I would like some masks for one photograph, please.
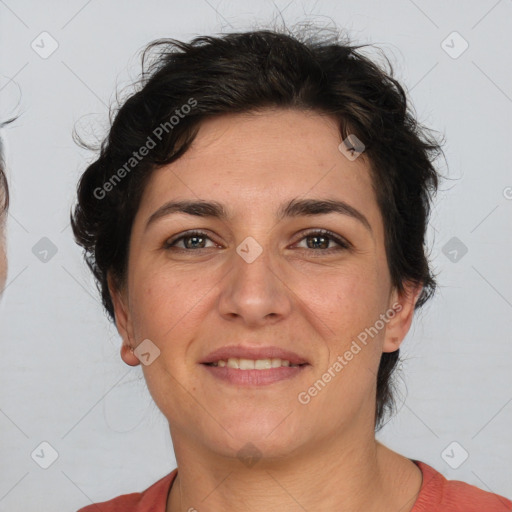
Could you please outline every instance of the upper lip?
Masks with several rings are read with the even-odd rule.
[[[200,363],[213,363],[222,360],[226,361],[230,358],[259,359],[267,359],[278,358],[282,360],[287,360],[292,364],[308,364],[307,360],[301,357],[297,354],[291,351],[276,346],[256,347],[251,347],[239,345],[235,346],[225,346],[215,350],[207,355]]]

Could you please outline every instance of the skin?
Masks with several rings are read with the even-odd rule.
[[[4,226],[1,226],[0,229],[2,232],[0,235],[0,293],[2,293],[5,285],[7,273],[7,265],[6,252],[5,241]]]
[[[421,470],[411,461],[375,441],[374,424],[376,377],[381,353],[397,351],[410,327],[421,286],[406,285],[406,293],[399,295],[392,286],[384,248],[384,228],[364,154],[352,162],[338,150],[341,138],[334,119],[313,112],[267,109],[255,114],[230,114],[204,122],[191,148],[177,161],[154,172],[146,187],[132,229],[127,279],[120,290],[109,280],[118,329],[123,341],[121,356],[128,365],[141,364],[132,349],[147,338],[160,349],[160,356],[142,369],[150,392],[169,424],[179,472],[168,496],[167,512],[236,510],[257,511],[350,510],[410,512],[422,484]],[[305,357],[311,364],[295,378],[256,388],[241,388],[212,377],[199,362],[213,349],[238,343],[254,346],[277,345]],[[350,346],[356,336],[397,303],[400,310],[372,340],[305,406],[297,400],[298,393],[308,389]],[[350,216],[335,213],[276,220],[277,207],[295,198],[344,200],[366,216],[372,231]],[[232,216],[225,221],[173,213],[146,226],[149,216],[169,200],[199,199],[222,202]],[[337,250],[334,239],[319,248],[304,233],[312,228],[327,229],[350,242],[352,248]],[[235,250],[250,235],[262,246],[263,253],[249,265]],[[208,235],[197,250],[190,239],[166,249],[165,242],[190,229],[200,229]],[[261,459],[249,468],[236,455],[249,441],[260,451]]]
[[[3,291],[5,284],[7,273],[6,243],[5,232],[5,222],[6,212],[2,211],[0,214],[0,294]],[[0,190],[0,204],[2,204],[4,196],[4,190]]]

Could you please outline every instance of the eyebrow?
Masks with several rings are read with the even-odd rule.
[[[322,215],[336,213],[349,216],[360,222],[367,229],[372,233],[372,229],[370,224],[366,217],[358,210],[349,204],[341,200],[327,199],[320,200],[316,199],[293,199],[280,207],[277,213],[277,219],[281,221],[287,218]],[[145,231],[153,223],[157,220],[165,216],[175,213],[181,213],[201,217],[217,218],[226,222],[229,217],[228,213],[222,204],[215,201],[200,201],[181,200],[179,201],[171,201],[158,208],[149,218],[146,224]]]

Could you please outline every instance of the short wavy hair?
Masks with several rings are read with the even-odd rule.
[[[161,39],[148,44],[142,55],[142,71],[135,90],[115,111],[111,111],[109,132],[101,144],[97,158],[87,167],[79,182],[76,206],[71,213],[71,224],[76,241],[84,250],[86,261],[96,279],[103,303],[111,319],[115,321],[113,304],[108,287],[107,275],[111,274],[116,286],[121,288],[125,283],[131,229],[145,186],[153,171],[180,158],[191,145],[203,120],[224,114],[256,111],[269,107],[315,111],[336,118],[342,140],[352,133],[364,143],[378,205],[384,221],[386,254],[393,287],[402,292],[407,281],[424,286],[415,307],[420,308],[434,293],[436,282],[429,265],[425,240],[432,199],[437,190],[439,173],[435,170],[434,161],[442,152],[441,145],[431,131],[418,122],[403,87],[393,76],[393,68],[386,56],[389,72],[359,51],[367,45],[352,45],[347,37],[325,37],[323,29],[318,29],[313,37],[276,30],[261,30],[197,37],[188,43],[172,39]],[[377,379],[375,427],[380,430],[386,410],[393,411],[394,401],[391,378],[399,358],[398,351],[382,354]],[[150,137],[159,141],[141,160],[133,161],[133,153],[146,145]],[[155,137],[155,129],[167,124],[172,126]],[[80,145],[91,148],[78,137]]]

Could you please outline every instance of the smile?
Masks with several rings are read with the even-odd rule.
[[[307,363],[299,364],[291,364],[288,360],[276,358],[268,359],[246,359],[230,358],[226,360],[220,360],[209,363],[202,363],[201,366],[212,376],[217,380],[239,387],[255,387],[264,386],[294,378],[311,366]]]
[[[289,360],[277,358],[258,359],[236,358],[230,358],[226,360],[220,360],[207,364],[216,367],[225,367],[243,370],[265,370],[282,367],[297,367],[303,365],[295,364],[291,364]]]

